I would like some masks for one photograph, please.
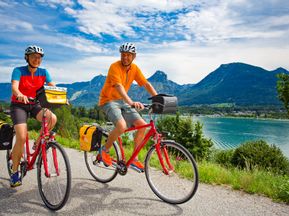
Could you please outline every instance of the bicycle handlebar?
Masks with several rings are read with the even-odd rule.
[[[144,109],[149,110],[152,106],[152,104],[143,104],[144,108]],[[135,106],[133,105],[131,105],[131,108],[135,108]]]
[[[27,97],[28,101],[31,102],[36,102],[37,100],[37,98],[29,97]],[[19,101],[19,98],[17,96],[16,99],[17,100]]]
[[[37,98],[29,97],[27,98],[29,102],[36,102],[37,100]]]

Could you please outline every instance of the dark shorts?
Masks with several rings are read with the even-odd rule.
[[[37,114],[41,111],[42,108],[39,103],[33,104],[12,103],[11,103],[10,108],[10,114],[14,125],[25,123],[27,123],[27,121],[28,117],[32,117],[36,119]]]

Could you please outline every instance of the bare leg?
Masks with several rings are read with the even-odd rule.
[[[134,145],[135,143],[134,149],[136,149],[141,143],[143,139],[145,134],[146,128],[144,128],[137,130],[137,131],[134,138]],[[139,126],[147,124],[146,123],[143,119],[139,119],[135,121],[134,124],[135,126]],[[136,159],[138,159],[137,156]]]
[[[116,141],[119,136],[125,131],[127,127],[126,123],[124,119],[120,119],[116,124],[115,127],[110,133],[108,137],[107,144],[106,142],[105,148],[108,149],[112,146],[113,142]]]
[[[54,114],[49,110],[46,111],[46,115],[48,122],[48,130],[51,131],[54,127],[57,121],[57,118],[55,114]],[[43,112],[44,111],[41,111],[37,114],[36,119],[41,122],[42,122]],[[38,146],[40,142],[40,135],[35,142],[35,145]]]
[[[13,161],[12,171],[15,172],[19,169],[18,168],[23,152],[23,147],[26,140],[27,132],[27,124],[25,123],[21,124],[18,124],[14,126],[14,127],[16,134],[16,142],[13,148],[12,153],[12,163]]]

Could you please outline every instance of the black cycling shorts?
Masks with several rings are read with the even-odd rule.
[[[10,108],[10,114],[14,125],[25,123],[27,123],[27,120],[29,116],[35,118],[35,120],[37,115],[41,110],[42,108],[39,103],[33,104],[14,103],[11,103]]]

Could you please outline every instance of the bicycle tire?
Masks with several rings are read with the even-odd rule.
[[[119,149],[118,145],[115,141],[110,149],[110,155],[113,161],[113,165],[111,166],[105,166],[101,160],[100,157],[99,152],[98,150],[89,152],[85,151],[84,154],[85,163],[88,170],[92,177],[97,181],[102,183],[106,183],[112,181],[117,175],[118,174],[116,165],[120,159],[119,153]],[[105,144],[108,137],[108,133],[103,133],[102,138],[101,145]]]
[[[13,150],[8,150],[6,151],[6,155],[7,169],[8,173],[9,177],[10,177],[12,173],[11,172],[12,160],[10,159],[10,155],[12,151]]]
[[[197,190],[198,186],[198,171],[196,163],[193,157],[189,151],[181,145],[173,141],[161,141],[161,151],[163,156],[165,148],[169,156],[169,160],[173,167],[167,175],[163,172],[156,150],[155,146],[152,146],[149,150],[146,156],[145,163],[145,172],[146,178],[150,187],[155,194],[162,200],[168,203],[173,204],[180,204],[184,203],[188,201],[193,197]],[[163,159],[166,165],[167,164],[164,155]],[[168,168],[168,165],[165,166]]]
[[[11,153],[13,148],[12,148],[8,150],[6,150],[6,154],[7,170],[9,175],[9,179],[12,173],[11,174],[12,169],[11,171],[12,166],[11,168],[12,164],[12,159],[10,157]],[[13,136],[12,144],[14,147],[14,144],[16,140],[16,135]]]
[[[42,152],[39,153],[37,164],[37,177],[39,192],[42,199],[46,206],[51,210],[55,211],[61,209],[66,203],[69,197],[71,186],[71,170],[69,161],[66,153],[64,149],[56,142],[49,142],[46,147],[47,159],[47,163],[50,175],[49,177],[46,177],[43,163]],[[59,174],[56,173],[54,162],[54,157],[52,151],[56,150],[58,168]]]

